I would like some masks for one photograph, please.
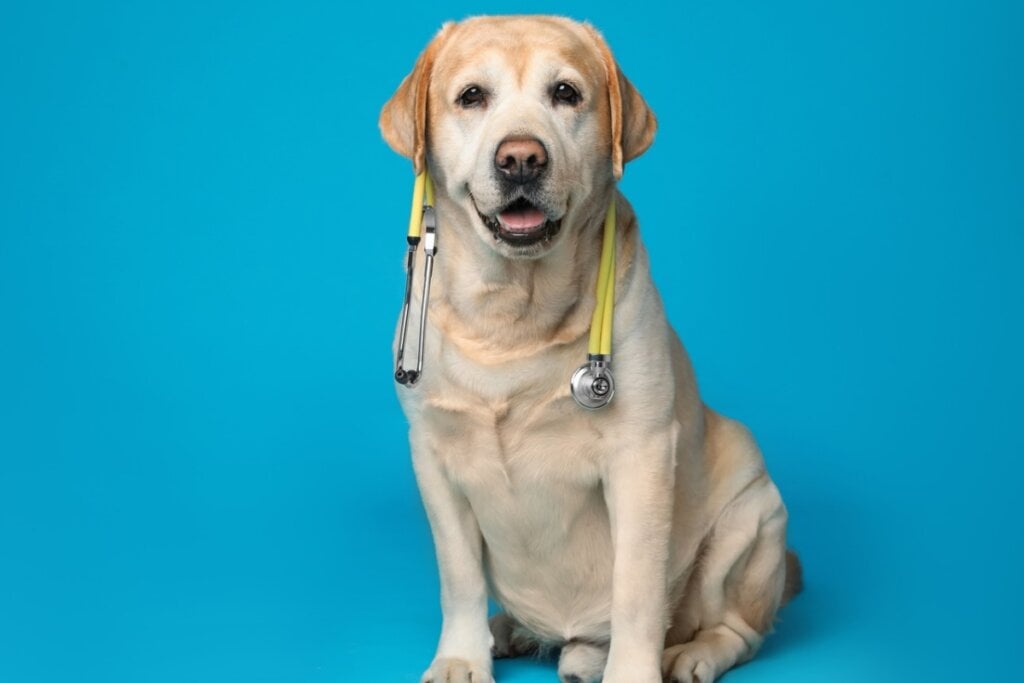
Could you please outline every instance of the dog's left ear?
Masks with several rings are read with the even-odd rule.
[[[624,163],[636,158],[646,151],[653,141],[657,126],[656,118],[638,91],[625,76],[619,67],[602,35],[589,23],[582,24],[593,38],[604,62],[607,76],[611,123],[611,142],[612,170],[616,181],[622,177]]]
[[[382,108],[379,119],[379,127],[385,140],[394,151],[412,160],[415,172],[419,175],[425,167],[428,91],[435,58],[453,22],[444,23],[440,30],[419,56],[411,73],[406,76],[390,99]]]

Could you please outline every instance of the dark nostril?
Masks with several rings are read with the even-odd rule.
[[[535,180],[545,168],[547,161],[546,151],[542,143],[537,138],[514,136],[505,139],[499,144],[495,157],[495,166],[503,175],[514,182],[523,183]]]

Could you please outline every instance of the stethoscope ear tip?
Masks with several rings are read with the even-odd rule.
[[[400,368],[394,374],[395,380],[399,383],[408,386],[414,385],[419,378],[419,373],[415,370],[407,370]]]

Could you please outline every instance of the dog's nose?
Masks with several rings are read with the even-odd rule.
[[[547,154],[544,146],[537,138],[513,136],[505,139],[498,146],[495,157],[495,167],[500,176],[518,184],[523,184],[536,180],[546,168],[547,162]]]

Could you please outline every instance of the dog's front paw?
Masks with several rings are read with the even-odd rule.
[[[480,663],[456,658],[439,658],[434,661],[421,679],[421,683],[494,683],[489,666],[485,666]]]

